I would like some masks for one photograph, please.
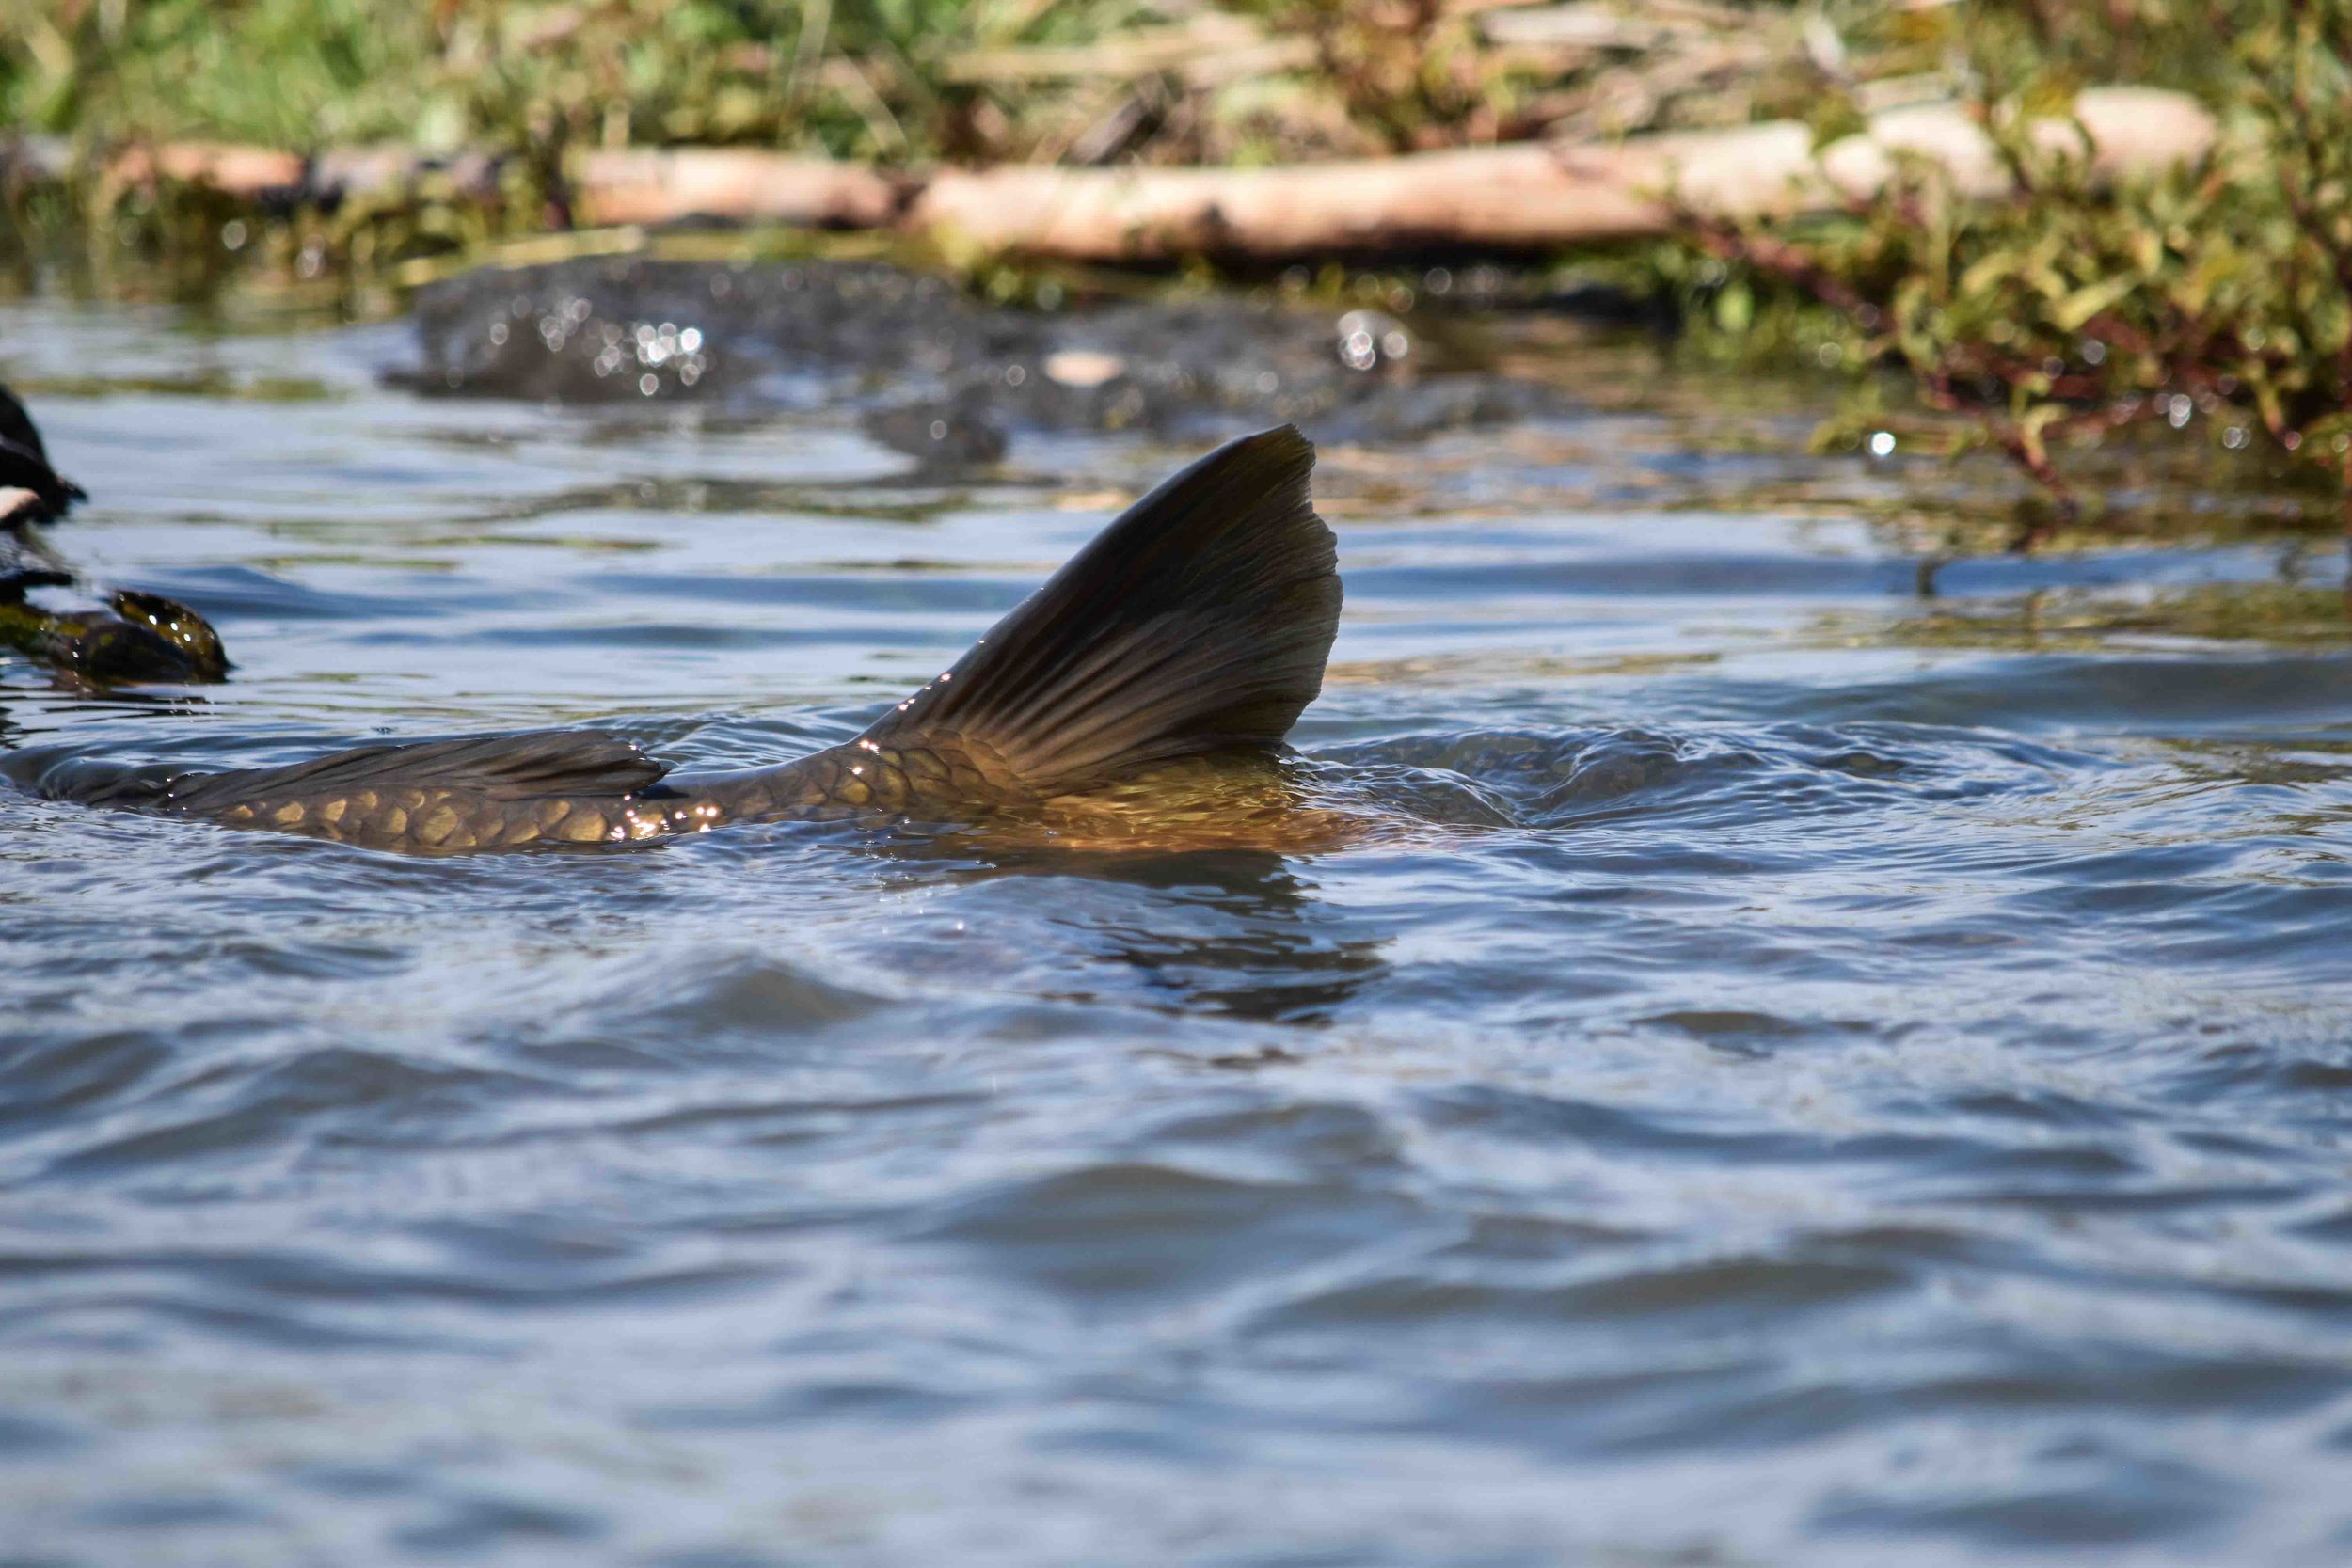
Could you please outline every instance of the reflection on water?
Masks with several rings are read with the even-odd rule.
[[[1519,429],[1325,453],[1350,597],[1331,684],[1290,768],[1214,804],[1274,823],[1319,811],[1347,831],[1203,845],[1159,811],[991,834],[779,824],[612,854],[418,862],[0,797],[0,1514],[39,1561],[1851,1563],[1946,1562],[2070,1550],[2131,1560],[2333,1562],[2352,1547],[2340,1474],[2351,1435],[2352,666],[2341,561],[2272,498],[2139,476],[2137,539],[2041,558],[1922,559],[2015,510],[2006,475],[1802,456],[1803,418],[1613,359],[1553,374],[1607,404]],[[0,738],[15,754],[264,764],[369,737],[604,720],[685,767],[739,767],[830,744],[930,672],[1183,452],[1132,436],[1023,436],[993,468],[926,475],[843,417],[730,406],[619,413],[412,400],[375,382],[387,334],[187,334],[160,313],[9,310],[0,376],[31,384],[58,455],[98,496],[55,540],[72,559],[204,610],[239,662],[225,687],[95,695],[0,668]]]
[[[1124,911],[1091,910],[1072,924],[1089,937],[1099,957],[1124,968],[1118,989],[1146,1006],[1155,991],[1170,1008],[1206,1009],[1248,1021],[1326,1023],[1381,973],[1385,938],[1354,936],[1346,920],[1318,904],[1312,881],[1290,870],[1283,856],[1257,850],[1199,850],[1172,855],[1066,856],[1051,870],[1135,889],[1136,908]],[[1016,860],[999,863],[1002,870],[1025,869]],[[1046,872],[1048,865],[1032,861],[1025,869]]]

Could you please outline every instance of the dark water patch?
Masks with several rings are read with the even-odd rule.
[[[1104,1164],[1084,1171],[1021,1181],[958,1206],[930,1234],[970,1250],[985,1268],[1077,1304],[1092,1301],[1108,1310],[1122,1298],[1168,1299],[1206,1292],[1265,1269],[1291,1270],[1375,1240],[1410,1218],[1412,1206],[1389,1196],[1312,1184],[1233,1181],[1156,1164]]]
[[[1905,1277],[1895,1270],[1826,1261],[1754,1258],[1712,1260],[1617,1275],[1566,1288],[1561,1292],[1557,1310],[1570,1317],[1623,1319],[1663,1333],[1704,1333],[1708,1322],[1732,1328],[1758,1315],[1780,1321],[1796,1314],[1833,1308],[1899,1288]]]
[[[604,1533],[600,1522],[592,1513],[511,1497],[475,1496],[443,1505],[430,1520],[395,1529],[390,1542],[405,1552],[424,1557],[474,1558],[513,1545],[588,1542]]]
[[[603,404],[720,398],[792,405],[861,405],[864,432],[931,469],[994,463],[1015,430],[1147,429],[1198,437],[1281,420],[1318,420],[1334,439],[1373,441],[1528,420],[1559,410],[1564,401],[1543,384],[1464,370],[1431,380],[1415,373],[1430,355],[1406,323],[1381,314],[1212,297],[1051,312],[979,305],[935,278],[876,262],[790,261],[753,266],[614,258],[469,274],[427,287],[418,300],[418,358],[392,378],[421,392]]]
[[[888,1008],[887,1000],[800,971],[772,959],[744,954],[719,965],[705,966],[689,980],[666,977],[635,997],[638,1022],[660,1030],[664,1026],[710,1032],[739,1031],[756,1036],[771,1036],[802,1028],[819,1028],[866,1019]]]
[[[981,1402],[969,1395],[922,1386],[906,1380],[868,1379],[833,1379],[803,1375],[775,1398],[747,1406],[663,1411],[644,1419],[653,1429],[715,1433],[774,1428],[803,1429],[818,1425],[893,1425],[904,1421],[937,1421],[968,1412]]]
[[[862,646],[863,639],[853,627],[832,630],[793,630],[729,626],[708,622],[656,622],[601,629],[597,640],[606,646],[692,654],[719,650],[757,651],[813,645]],[[581,634],[576,626],[545,626],[489,628],[467,634],[460,641],[491,648],[569,648],[577,645]],[[448,638],[386,634],[362,639],[371,648],[394,649],[447,645]],[[951,640],[941,638],[937,643],[945,648]]]
[[[1431,598],[1473,597],[1507,604],[1528,597],[1553,595],[1616,598],[1645,594],[1710,598],[1731,595],[1785,596],[1797,592],[1810,597],[1859,594],[1882,597],[1904,587],[1905,567],[1899,562],[1825,565],[1817,559],[1692,555],[1612,560],[1604,569],[1581,560],[1537,564],[1516,562],[1456,566],[1374,567],[1349,574],[1351,586],[1369,598]]]
[[[176,1535],[211,1527],[245,1525],[266,1517],[254,1510],[220,1497],[163,1495],[107,1504],[85,1512],[83,1521],[103,1530],[144,1531],[167,1531]]]
[[[1895,1489],[1877,1497],[1852,1496],[1829,1500],[1817,1520],[1831,1531],[1939,1539],[1987,1550],[2121,1548],[2215,1532],[2244,1506],[2243,1491],[2197,1465],[2145,1458],[2106,1442],[2077,1440],[2035,1456],[2030,1473],[2005,1485],[1979,1483],[1957,1496],[1907,1498]]]
[[[149,1034],[109,1033],[93,1037],[24,1041],[0,1051],[0,1136],[16,1128],[44,1124],[77,1108],[104,1101],[131,1088],[171,1059],[169,1045]]]
[[[1603,1259],[1591,1277],[1555,1282],[1484,1282],[1420,1276],[1359,1282],[1292,1304],[1259,1323],[1259,1331],[1275,1335],[1416,1329],[1426,1335],[1422,1349],[1452,1336],[1465,1354],[1485,1334],[1506,1324],[1520,1337],[1534,1337],[1542,1325],[1609,1325],[1668,1337],[1736,1334],[1758,1318],[1777,1323],[1860,1304],[1905,1284],[1902,1271],[1827,1261],[1756,1257],[1627,1269],[1623,1259]],[[1521,1387],[1519,1398],[1536,1397],[1532,1384]]]
[[[1883,1159],[1912,1162],[1935,1159],[1953,1145],[1952,1140],[1873,1135],[1851,1139],[1756,1133],[1737,1128],[1708,1129],[1697,1117],[1667,1112],[1650,1113],[1471,1085],[1424,1097],[1421,1107],[1432,1130],[1527,1141],[1546,1146],[1612,1150],[1637,1157],[1744,1164]]]
[[[2206,659],[2056,656],[2026,659],[1971,660],[1974,667],[1944,675],[1931,672],[1898,681],[1871,679],[1792,689],[1740,691],[1737,682],[1711,694],[1730,709],[1778,717],[1794,709],[1820,722],[1880,721],[1934,726],[1980,725],[2038,737],[2073,735],[2233,738],[2259,730],[2272,742],[2326,737],[2345,721],[2339,695],[2352,679],[2352,659],[2334,654],[2282,656],[2233,649]]]
[[[401,1496],[418,1489],[419,1480],[414,1475],[393,1467],[331,1464],[303,1464],[280,1472],[280,1478],[297,1486],[335,1498],[357,1501]]]
[[[1182,1153],[1257,1180],[1308,1180],[1343,1177],[1361,1180],[1384,1169],[1401,1174],[1406,1164],[1404,1143],[1394,1129],[1366,1107],[1342,1103],[1289,1102],[1250,1104],[1184,1116],[1152,1131],[1148,1146],[1172,1155]]]
[[[525,1310],[625,1311],[634,1303],[723,1293],[751,1285],[761,1271],[722,1264],[644,1259],[634,1246],[589,1255],[539,1244],[521,1257],[493,1257],[479,1246],[479,1230],[453,1237],[446,1225],[410,1231],[409,1240],[431,1252],[434,1262],[394,1267],[329,1261],[301,1254],[271,1250],[130,1252],[69,1250],[0,1254],[0,1275],[49,1288],[50,1299],[9,1329],[20,1340],[42,1333],[41,1319],[61,1320],[141,1305],[222,1333],[295,1348],[432,1348],[443,1354],[463,1344],[453,1337],[383,1327],[399,1303],[459,1308],[485,1315]]]
[[[24,1418],[0,1408],[0,1465],[21,1460],[37,1460],[72,1452],[87,1443],[86,1435],[58,1423]]]
[[[680,597],[706,603],[738,601],[813,607],[850,606],[864,610],[882,608],[892,612],[999,615],[1018,604],[1034,583],[977,581],[967,571],[945,579],[896,565],[884,570],[840,576],[776,576],[752,578],[704,574],[604,574],[599,582],[604,589],[651,599]]]
[[[515,1074],[409,1060],[380,1052],[340,1047],[301,1050],[257,1071],[239,1067],[213,1067],[144,1098],[139,1119],[166,1123],[111,1134],[57,1161],[56,1172],[98,1178],[145,1167],[184,1168],[203,1161],[240,1162],[292,1139],[337,1138],[360,1145],[398,1135],[405,1127],[445,1127],[516,1090],[545,1091],[554,1085]]]
[[[509,610],[545,595],[528,593],[519,597],[504,589],[467,583],[442,573],[405,579],[397,573],[386,584],[388,592],[369,593],[293,582],[266,572],[246,567],[223,566],[174,574],[158,581],[166,593],[205,605],[206,617],[233,626],[240,620],[331,623],[339,626],[366,622],[443,619],[456,609]]]
[[[2127,1346],[2091,1344],[2060,1351],[2036,1347],[2022,1354],[2034,1364],[2030,1372],[1965,1372],[1928,1379],[1887,1393],[1915,1407],[1996,1416],[2030,1408],[2096,1411],[2108,1418],[2136,1414],[2217,1414],[2249,1409],[2285,1416],[2322,1408],[2340,1397],[2352,1378],[2352,1369],[2339,1363],[2256,1355],[2198,1358],[2172,1354],[2148,1354]],[[2014,1345],[2003,1347],[2005,1359],[2021,1354]]]

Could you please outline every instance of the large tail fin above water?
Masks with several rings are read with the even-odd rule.
[[[1028,786],[1044,795],[1073,789],[1148,764],[1226,750],[1276,746],[1319,692],[1342,603],[1334,538],[1310,499],[1313,449],[1295,427],[1284,426],[1230,442],[1147,494],[988,633],[968,654],[867,732],[876,741],[946,731],[990,747]]]

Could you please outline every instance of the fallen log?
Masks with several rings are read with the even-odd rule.
[[[1447,245],[1511,250],[1666,234],[1682,210],[1723,220],[1831,209],[1881,189],[1904,153],[1941,163],[1963,195],[1985,198],[2009,189],[2009,174],[1989,136],[1956,104],[1889,109],[1869,119],[1868,129],[1816,151],[1811,131],[1795,121],[1629,138],[1614,145],[1559,146],[1530,143],[1318,165],[1242,170],[1008,168],[936,173],[913,199],[903,222],[916,230],[952,233],[979,247],[1079,261],[1162,261],[1198,254],[1273,261]],[[2042,121],[2036,136],[2086,156],[2097,179],[2154,171],[2200,157],[2215,144],[2214,119],[2191,98],[2152,89],[2103,88],[2082,94],[2074,119]]]
[[[1444,246],[1516,251],[1668,233],[1684,214],[1726,220],[1831,210],[1882,189],[1906,154],[1940,164],[1963,196],[1991,198],[2010,189],[2010,174],[1990,138],[1961,105],[1929,103],[1888,108],[1869,118],[1867,130],[1822,147],[1796,121],[1646,135],[1610,144],[1522,143],[1364,160],[1249,169],[1018,166],[893,170],[753,150],[695,148],[589,152],[574,160],[571,196],[577,219],[590,225],[680,223],[699,218],[837,229],[898,230],[1004,253],[1085,262],[1154,262],[1200,256],[1272,261]],[[491,159],[433,159],[391,150],[363,150],[309,158],[248,148],[183,145],[126,152],[107,171],[116,180],[168,175],[259,200],[379,195],[436,171],[470,184],[495,184]],[[2072,117],[2037,123],[2036,138],[2082,157],[2099,181],[2150,173],[2201,158],[2217,144],[2214,118],[2191,97],[2153,88],[2086,89]],[[36,170],[59,166],[58,149],[34,142],[18,147],[12,161]]]
[[[826,159],[763,152],[755,150],[686,148],[594,151],[580,159],[572,184],[580,221],[594,224],[657,224],[701,216],[772,222],[805,228],[880,230],[898,225],[909,200],[923,183],[920,177]]]

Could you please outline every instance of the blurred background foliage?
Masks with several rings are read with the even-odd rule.
[[[1804,6],[1701,0],[1532,5],[1483,0],[638,0],[501,5],[495,0],[0,0],[0,111],[17,127],[94,140],[197,136],[300,149],[383,140],[446,150],[554,136],[590,145],[749,143],[884,161],[934,158],[1229,163],[1401,150],[1548,135],[1607,135],[1667,124],[1717,124],[1806,111],[1830,87],[1943,71],[1962,32],[1956,7],[1845,0]],[[1936,91],[1934,82],[1898,83],[1894,91]]]
[[[2013,171],[2017,194],[2002,201],[1954,201],[1934,171],[1912,166],[1877,198],[1832,218],[1740,230],[1690,220],[1682,245],[1650,260],[1719,355],[1812,357],[1830,367],[1904,369],[1903,392],[1927,413],[1965,416],[1927,421],[1888,411],[1884,378],[1867,378],[1848,417],[1823,432],[1824,442],[1905,436],[1951,450],[1992,444],[2033,474],[2057,500],[2052,527],[2080,515],[2057,452],[2137,429],[2200,430],[2223,451],[2266,454],[2343,494],[2352,491],[2352,7],[2340,0],[2110,0],[2103,6],[2038,2],[1972,9],[1965,91]],[[2027,137],[2030,119],[2063,112],[2082,86],[2123,80],[2193,89],[2222,119],[2222,144],[2211,159],[2152,180],[2102,188],[2078,158]]]
[[[168,181],[8,182],[0,254],[80,224],[203,285],[260,256],[304,278],[475,255],[491,242],[562,224],[564,160],[580,148],[714,143],[777,148],[881,163],[1263,164],[1538,138],[1586,142],[1650,130],[1799,118],[1825,142],[1891,106],[1957,101],[1994,133],[2018,179],[2011,199],[1957,201],[1925,167],[1845,213],[1765,228],[1689,221],[1672,241],[1511,261],[1604,282],[1677,323],[1681,352],[1755,366],[1797,364],[1853,380],[1851,410],[1822,439],[2000,449],[2046,484],[2058,524],[2077,512],[2062,470],[2066,449],[2132,432],[2190,429],[2342,490],[2352,450],[2352,0],[0,0],[0,112],[18,133],[63,139],[91,169],[110,149],[169,137],[242,141],[301,151],[377,143],[498,155],[494,193],[451,180],[326,213],[247,214]],[[2215,157],[2162,179],[2110,189],[2024,132],[2089,85],[2122,82],[2188,89],[2217,112],[2225,133]]]

